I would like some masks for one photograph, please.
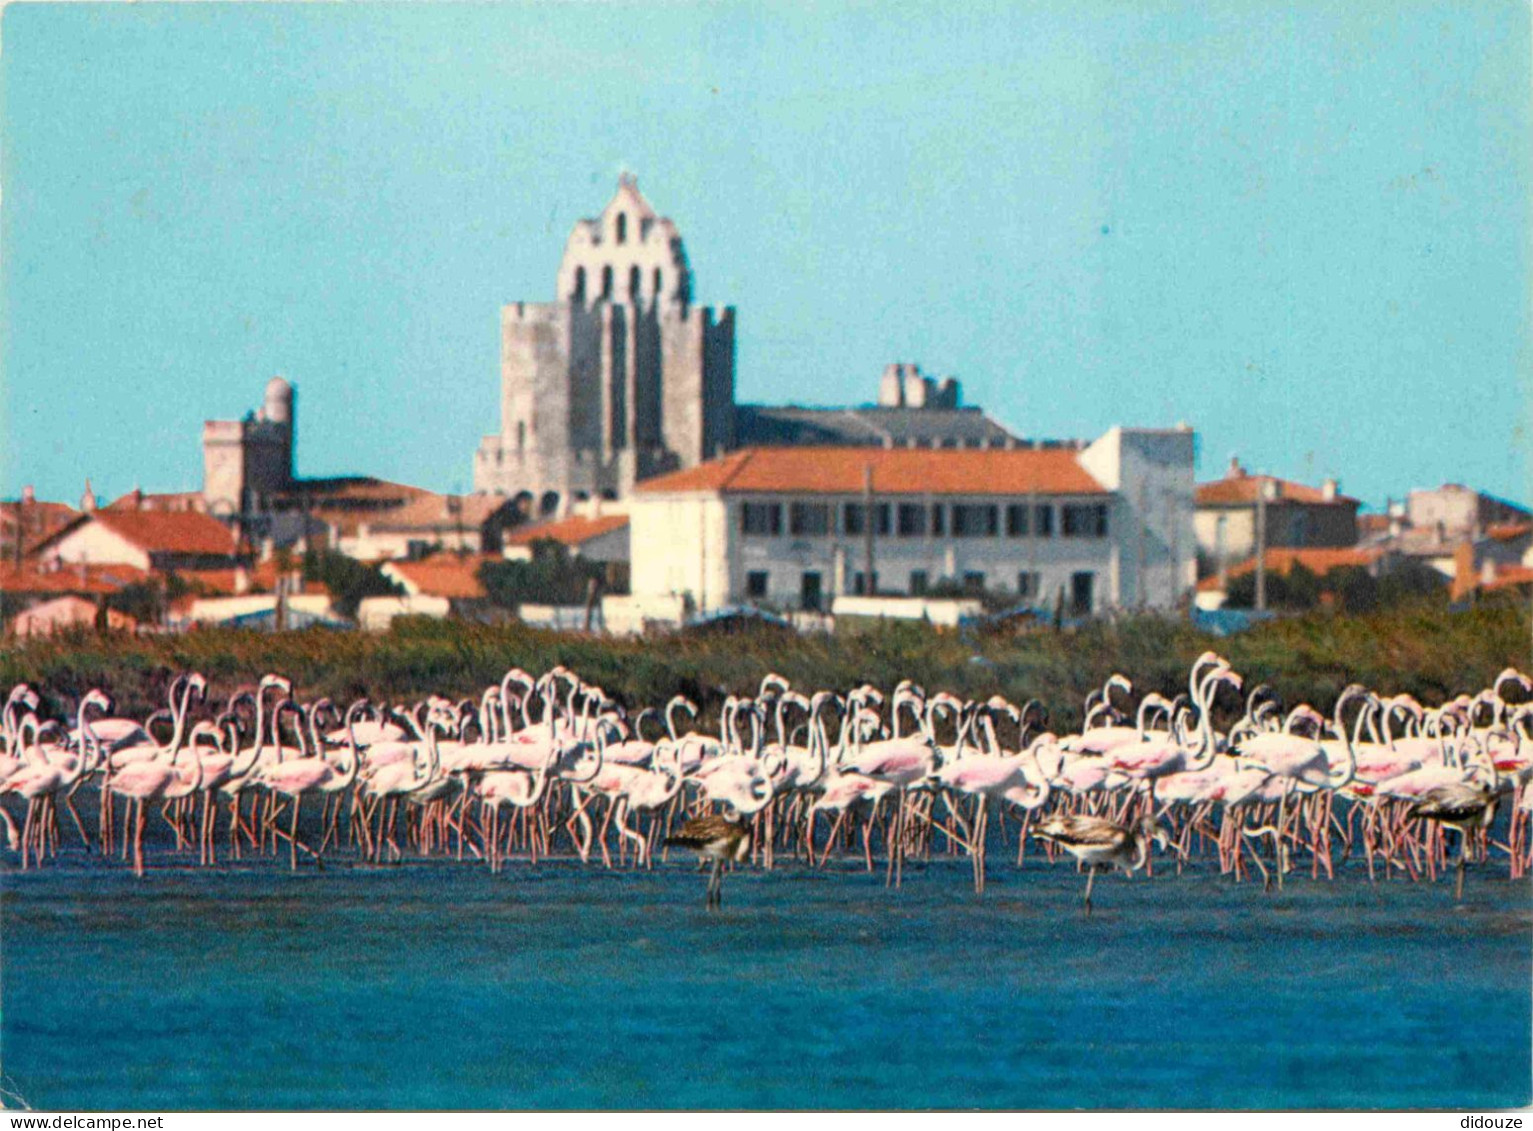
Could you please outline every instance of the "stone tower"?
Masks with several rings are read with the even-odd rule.
[[[484,439],[475,457],[475,490],[523,496],[533,514],[551,514],[586,496],[625,496],[638,480],[700,462],[732,446],[734,417],[734,311],[692,306],[693,282],[682,240],[674,224],[654,211],[627,174],[600,217],[578,221],[569,237],[557,279],[557,302],[515,303],[501,309],[501,431]]]
[[[288,489],[292,483],[295,419],[295,390],[286,380],[276,375],[266,385],[261,411],[247,414],[242,420],[205,421],[203,433],[204,474],[203,497],[210,513],[222,516],[249,514],[263,509],[264,496]]]

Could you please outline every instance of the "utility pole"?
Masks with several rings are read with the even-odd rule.
[[[447,498],[447,510],[454,517],[456,529],[456,540],[455,551],[461,559],[467,552],[464,536],[463,511],[463,502],[461,496],[450,494]]]
[[[870,597],[875,594],[874,575],[874,545],[873,468],[871,464],[866,464],[864,470],[864,522],[865,552],[864,595]]]
[[[1255,531],[1256,549],[1256,573],[1255,606],[1258,611],[1265,611],[1267,607],[1266,592],[1266,566],[1265,561],[1267,534],[1266,528],[1269,481],[1264,476],[1258,485],[1256,504],[1256,527]]]
[[[1137,543],[1138,557],[1136,573],[1136,603],[1138,611],[1143,611],[1146,604],[1147,543],[1148,525],[1150,519],[1148,501],[1148,486],[1146,480],[1141,480],[1139,487],[1137,534]]]
[[[1166,521],[1170,544],[1170,607],[1173,612],[1178,607],[1180,595],[1179,582],[1179,527],[1177,521],[1175,488],[1167,488],[1165,495]]]
[[[1036,489],[1030,488],[1027,495],[1028,567],[1032,591],[1030,595],[1031,607],[1040,609],[1043,598],[1042,594],[1041,577],[1038,571],[1037,551],[1038,543],[1038,509],[1036,503]]]

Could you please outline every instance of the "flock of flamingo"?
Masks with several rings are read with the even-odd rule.
[[[1325,714],[1305,703],[1287,709],[1265,684],[1248,692],[1227,661],[1210,651],[1192,664],[1185,694],[1132,697],[1131,681],[1116,673],[1087,698],[1081,733],[1053,734],[1038,702],[968,701],[902,681],[887,697],[873,686],[805,695],[772,673],[753,696],[726,699],[717,734],[689,729],[698,709],[683,697],[631,714],[562,665],[536,677],[514,668],[475,701],[433,697],[409,707],[295,701],[290,680],[271,673],[215,706],[199,673],[177,676],[165,707],[143,720],[114,716],[102,690],[85,693],[69,722],[38,718],[39,695],[24,683],[10,690],[0,721],[0,810],[8,845],[23,870],[43,864],[69,840],[145,872],[145,824],[154,820],[157,842],[178,864],[284,853],[291,869],[338,854],[381,865],[412,855],[480,861],[498,872],[511,860],[563,853],[613,866],[651,867],[656,848],[687,847],[710,865],[706,904],[720,906],[724,865],[754,861],[769,869],[785,855],[821,868],[839,851],[873,872],[879,854],[888,884],[899,885],[907,861],[951,854],[972,860],[975,891],[985,890],[988,851],[999,845],[1022,867],[1029,844],[1049,863],[1068,853],[1086,873],[1085,913],[1098,871],[1153,872],[1152,847],[1172,855],[1177,871],[1201,857],[1237,881],[1259,874],[1268,888],[1299,868],[1330,879],[1343,861],[1361,856],[1369,878],[1435,879],[1451,865],[1445,829],[1457,832],[1455,897],[1462,898],[1466,861],[1504,856],[1512,879],[1532,865],[1533,681],[1509,668],[1488,688],[1431,706],[1349,685]],[[1223,732],[1214,721],[1221,695],[1226,720],[1245,709]]]

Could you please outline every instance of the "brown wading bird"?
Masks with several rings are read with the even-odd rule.
[[[722,871],[725,861],[742,862],[750,851],[750,830],[742,817],[710,814],[686,821],[676,833],[666,838],[666,845],[696,849],[702,858],[711,862],[705,906],[711,909],[722,906]]]
[[[1097,869],[1119,869],[1130,875],[1145,864],[1151,843],[1159,844],[1163,849],[1171,844],[1166,832],[1145,819],[1136,825],[1121,824],[1104,817],[1081,815],[1071,815],[1047,820],[1032,832],[1033,837],[1057,844],[1087,868],[1088,877],[1084,901],[1086,915],[1092,911],[1091,893]]]
[[[1494,820],[1497,797],[1496,787],[1492,784],[1466,783],[1438,786],[1423,793],[1407,810],[1407,816],[1414,819],[1433,821],[1456,830],[1460,836],[1460,850],[1456,870],[1455,900],[1462,900],[1468,844],[1472,830],[1488,827]]]

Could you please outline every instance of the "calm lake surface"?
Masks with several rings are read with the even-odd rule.
[[[1454,906],[1450,882],[1369,884],[1360,870],[1328,883],[1296,876],[1281,893],[1159,863],[1155,877],[1099,879],[1094,917],[1081,915],[1082,878],[1068,865],[997,866],[986,894],[974,896],[966,863],[912,867],[898,892],[860,871],[811,872],[796,864],[726,876],[722,913],[703,911],[703,878],[680,861],[646,874],[512,860],[498,877],[479,866],[430,863],[285,872],[268,863],[216,872],[161,867],[139,882],[120,867],[67,858],[38,872],[0,875],[0,1069],[7,1087],[38,1109],[948,1107],[1092,1108],[1503,1107],[1530,1103],[1533,898],[1500,869],[1470,871],[1464,906]]]

